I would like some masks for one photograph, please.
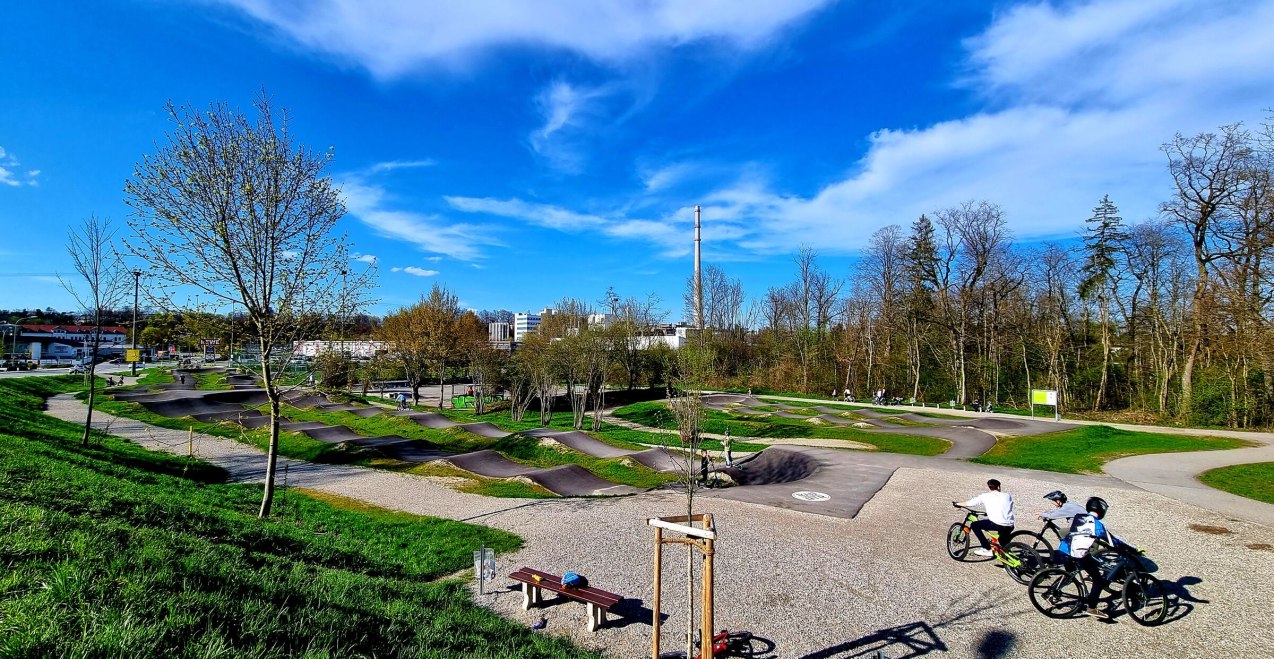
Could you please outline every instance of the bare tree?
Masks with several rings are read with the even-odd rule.
[[[82,446],[89,446],[96,391],[95,371],[101,343],[104,312],[118,307],[125,300],[131,281],[127,270],[114,251],[116,233],[109,220],[92,215],[68,233],[67,250],[81,285],[61,279],[62,286],[93,319],[93,334],[91,340],[91,351],[86,355],[85,378],[88,388],[87,410],[82,437]]]
[[[166,141],[139,163],[125,187],[126,200],[133,210],[134,253],[148,263],[156,276],[157,288],[170,300],[191,290],[212,300],[204,303],[220,307],[241,306],[259,344],[262,382],[269,402],[271,418],[264,493],[259,513],[262,518],[270,513],[278,454],[281,387],[276,357],[290,353],[310,313],[325,317],[350,313],[361,301],[375,272],[370,268],[346,277],[351,264],[346,238],[332,233],[345,211],[339,192],[324,172],[332,153],[316,153],[297,142],[286,112],[275,113],[263,92],[254,103],[256,117],[249,117],[219,102],[202,111],[169,103],[166,109],[172,126]],[[340,295],[343,280],[355,294]],[[352,308],[337,309],[343,301]]]

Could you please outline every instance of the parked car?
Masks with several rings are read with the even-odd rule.
[[[86,366],[82,365],[75,365],[70,368],[68,374],[83,374],[87,372]]]

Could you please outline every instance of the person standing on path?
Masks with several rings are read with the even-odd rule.
[[[706,449],[701,449],[700,460],[700,481],[702,485],[707,486],[708,484],[708,478],[710,459]]]
[[[725,455],[726,464],[729,468],[733,466],[732,453],[732,447],[733,441],[731,438],[729,427],[727,426],[722,444]]]
[[[1000,537],[1006,538],[1014,531],[1015,521],[1012,496],[1001,491],[1001,483],[996,479],[987,480],[988,491],[963,503],[952,502],[954,506],[974,507],[980,505],[984,507],[987,516],[970,525],[981,545],[980,549],[974,549],[973,554],[981,556],[992,556],[989,541],[985,534],[986,530],[998,532]]]

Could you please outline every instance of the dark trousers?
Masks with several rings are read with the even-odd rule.
[[[1096,608],[1101,597],[1102,592],[1110,584],[1102,567],[1094,558],[1090,552],[1078,560],[1078,564],[1088,575],[1091,580],[1091,588],[1085,601],[1086,605],[1090,608]]]
[[[985,534],[988,531],[998,532],[1001,540],[1006,540],[1009,534],[1013,533],[1014,527],[1010,526],[1001,526],[985,518],[977,521],[970,525],[982,548],[985,549],[990,549],[990,544]]]

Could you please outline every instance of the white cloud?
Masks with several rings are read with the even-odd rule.
[[[444,198],[449,205],[457,210],[472,213],[481,213],[519,219],[529,224],[542,227],[561,230],[573,231],[606,224],[608,220],[602,216],[580,213],[552,205],[527,202],[515,199],[501,200],[482,198],[448,196]]]
[[[499,200],[487,198],[445,197],[446,201],[454,208],[463,212],[480,213],[519,220],[531,225],[572,233],[594,231],[611,238],[649,242],[662,247],[664,255],[674,256],[686,253],[689,249],[688,236],[692,226],[692,215],[672,220],[654,220],[630,218],[619,212],[603,215],[581,213],[553,205],[529,202],[516,199]]]
[[[378,256],[367,254],[360,254],[356,253],[351,256],[351,260],[374,265],[378,262]]]
[[[424,251],[442,254],[463,260],[481,258],[481,247],[499,244],[489,229],[452,221],[434,214],[391,208],[387,191],[382,187],[368,183],[355,176],[343,181],[342,190],[348,212],[361,221],[379,235],[409,243]]]
[[[1165,160],[1158,147],[1178,132],[1190,134],[1240,120],[1259,120],[1274,85],[1274,40],[1268,37],[1268,25],[1274,25],[1274,0],[1248,3],[1183,0],[1119,0],[1070,4],[1034,3],[1019,6],[998,17],[983,33],[967,41],[970,69],[959,82],[986,98],[990,109],[920,128],[880,130],[870,136],[868,152],[840,179],[808,197],[782,194],[765,181],[743,180],[715,191],[704,203],[706,213],[730,219],[739,246],[757,252],[787,252],[806,242],[832,252],[860,248],[875,229],[894,222],[906,226],[920,214],[971,199],[985,199],[1002,205],[1014,231],[1026,239],[1074,234],[1102,195],[1109,193],[1127,219],[1135,221],[1155,214],[1158,203],[1170,193]]]
[[[6,185],[12,187],[18,187],[23,185],[38,186],[38,177],[41,172],[37,169],[29,170],[24,176],[18,169],[20,163],[17,158],[9,154],[4,148],[0,146],[0,185]]]
[[[368,171],[371,173],[377,173],[401,169],[429,167],[435,166],[436,162],[432,159],[422,159],[420,160],[398,161],[390,161],[378,163],[371,166]]]
[[[766,43],[775,33],[830,2],[826,0],[649,0],[638,2],[586,0],[555,0],[551,2],[526,2],[522,0],[471,0],[467,2],[364,2],[360,0],[318,0],[302,3],[286,0],[221,0],[274,29],[302,47],[334,55],[353,62],[381,78],[396,77],[428,65],[456,66],[494,48],[532,46],[572,52],[594,60],[614,63],[633,59],[653,50],[706,41],[747,49]]]
[[[423,269],[415,266],[409,266],[405,267],[395,267],[391,268],[391,271],[396,273],[401,272],[419,277],[431,277],[439,274],[439,271]]]
[[[442,256],[432,256],[430,257],[426,257],[424,260],[432,262],[438,262],[444,259],[443,258]]]

